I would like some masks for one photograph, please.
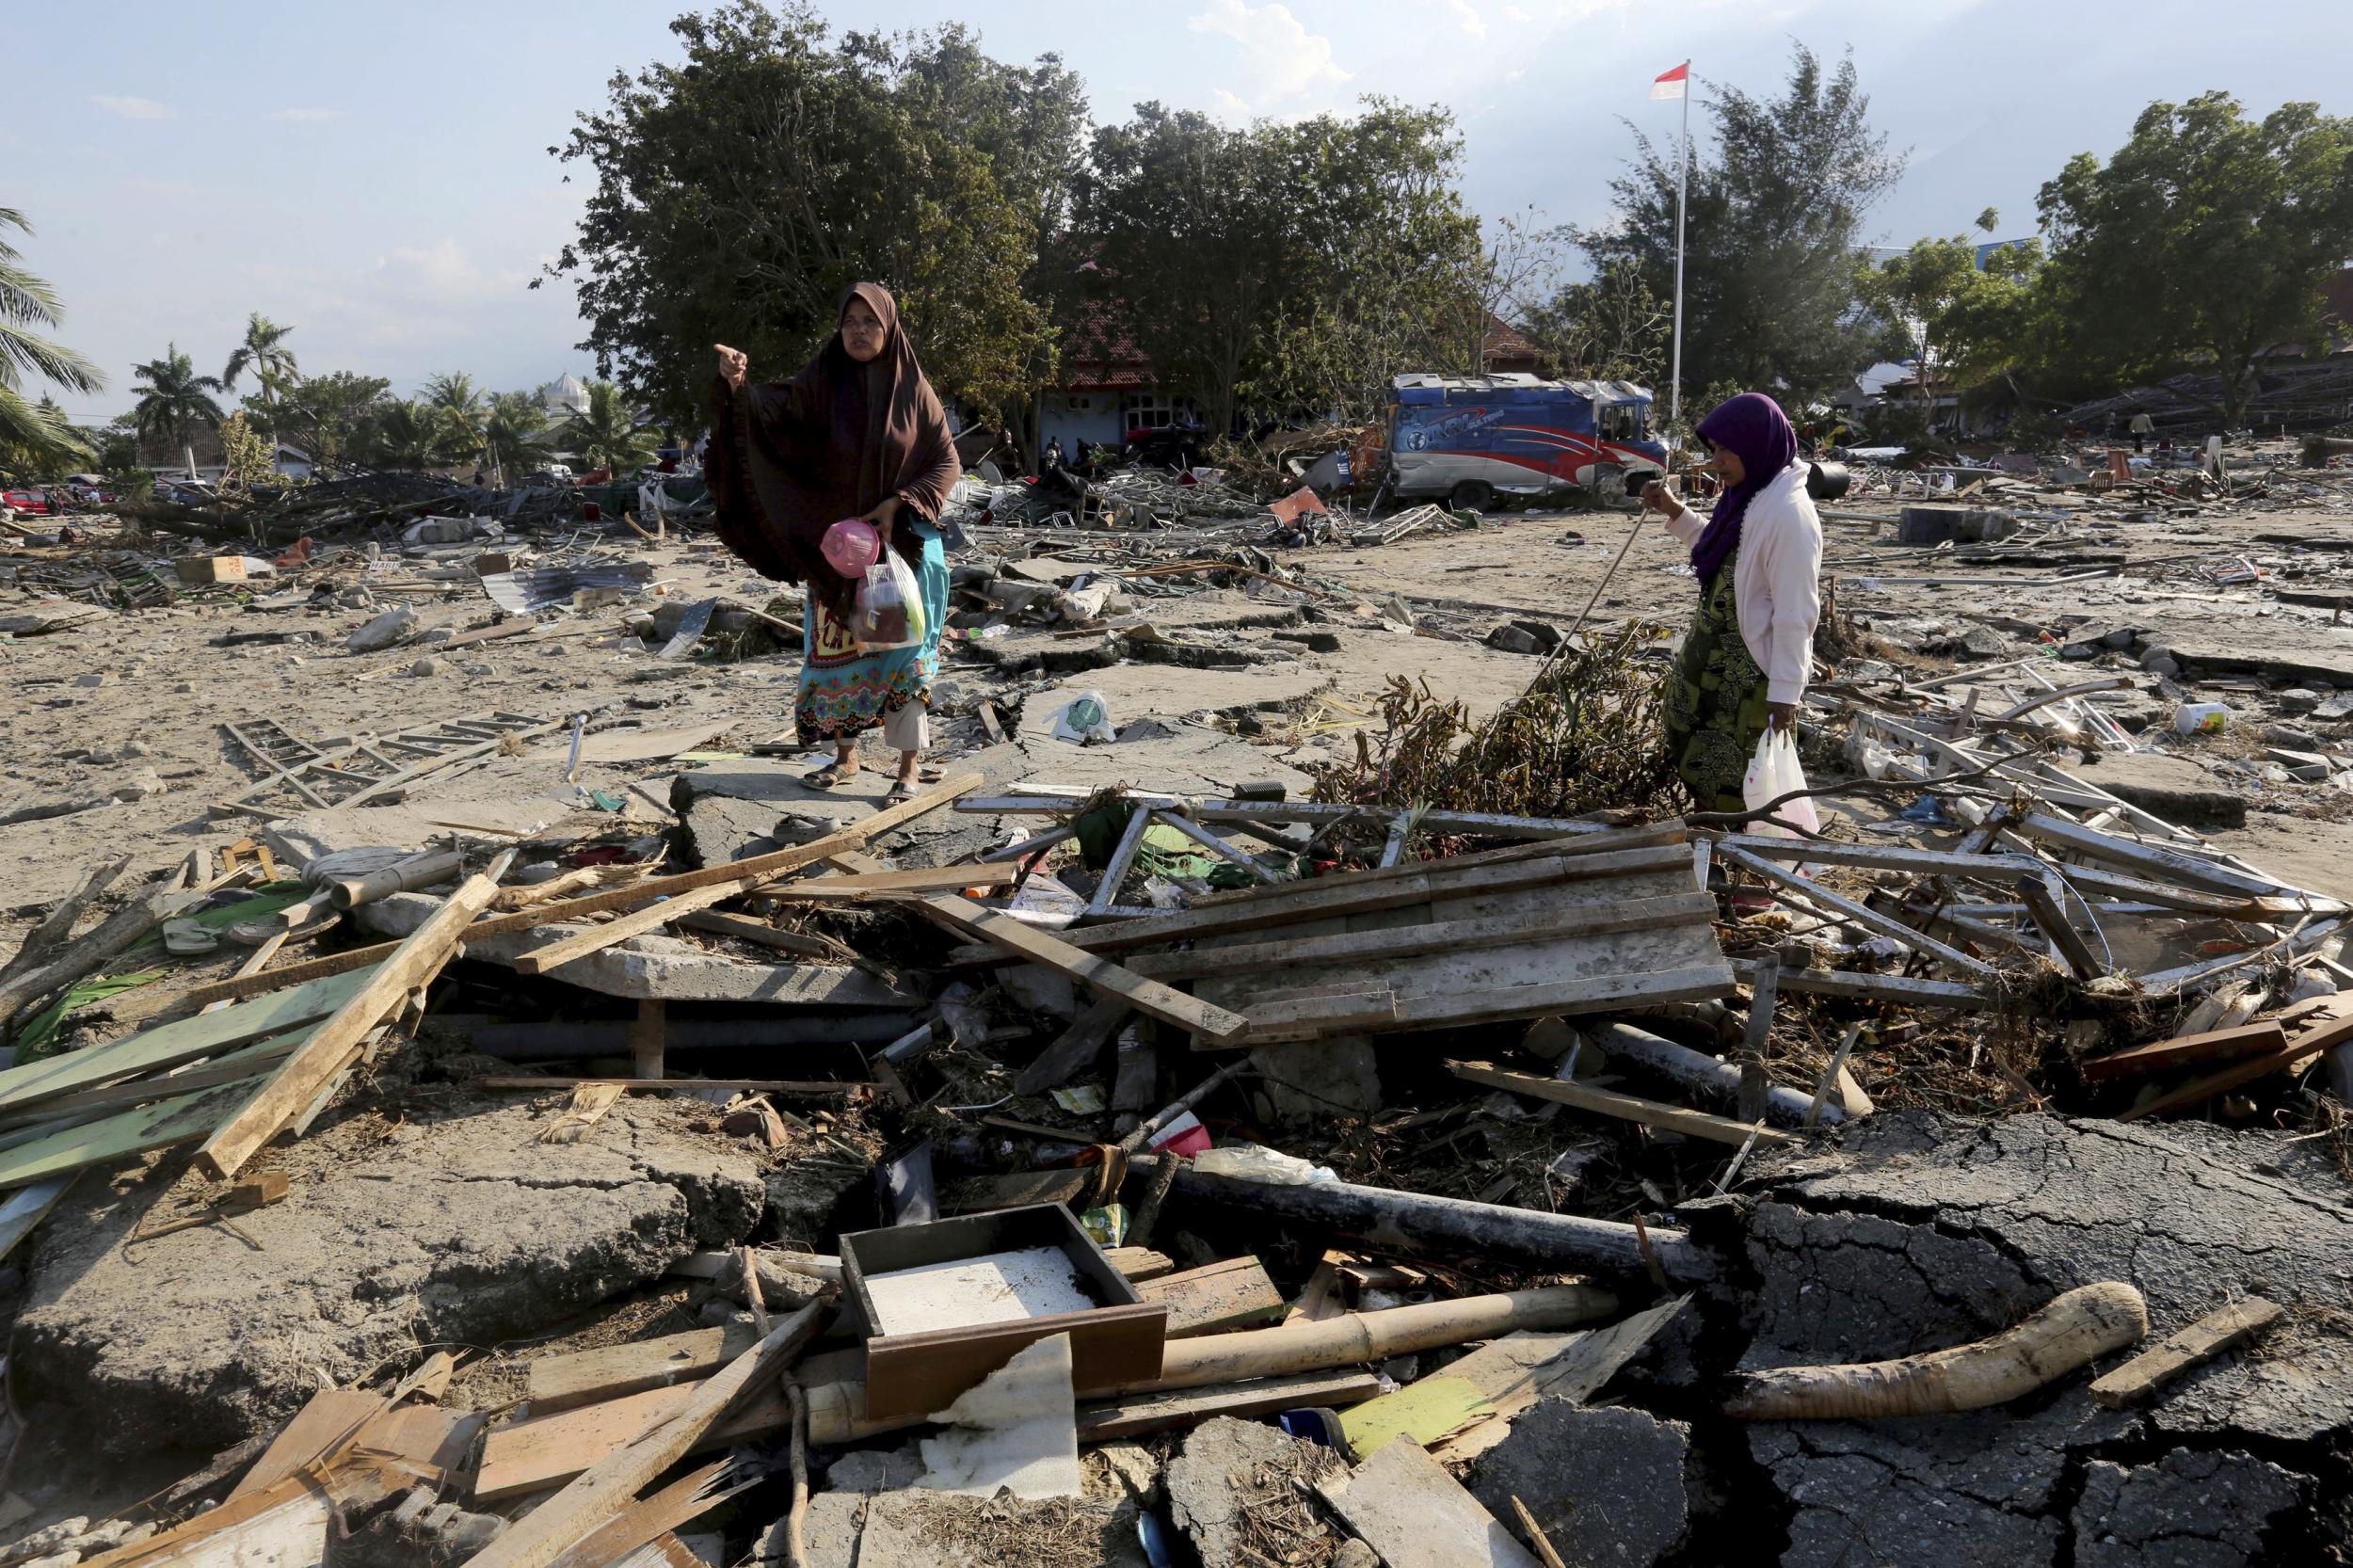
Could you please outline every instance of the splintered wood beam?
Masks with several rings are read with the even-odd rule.
[[[1043,965],[1104,995],[1119,996],[1138,1012],[1218,1041],[1236,1037],[1250,1026],[1246,1016],[1200,1000],[1002,914],[960,897],[946,896],[930,899],[917,906],[952,929],[985,941],[1018,958]]]
[[[1581,1083],[1497,1069],[1486,1064],[1448,1061],[1445,1064],[1453,1075],[1468,1081],[1695,1137],[1738,1146],[1752,1139],[1763,1144],[1787,1144],[1801,1141],[1796,1135],[1677,1106],[1591,1087]]]

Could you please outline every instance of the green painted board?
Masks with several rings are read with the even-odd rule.
[[[374,967],[326,977],[243,1001],[216,1012],[180,1018],[112,1043],[0,1070],[0,1112],[35,1106],[55,1096],[215,1055],[266,1035],[282,1033],[329,1016],[374,976]]]
[[[276,1075],[266,1074],[145,1105],[60,1130],[0,1155],[0,1190],[26,1185],[128,1156],[203,1138],[248,1100],[266,1088]],[[282,1057],[313,1030],[255,1043],[229,1055],[242,1056],[273,1052]]]
[[[0,1206],[0,1259],[4,1257],[32,1231],[61,1198],[73,1178],[70,1174],[49,1178],[11,1193]]]

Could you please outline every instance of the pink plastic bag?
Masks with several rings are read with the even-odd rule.
[[[830,526],[821,540],[821,552],[834,569],[845,578],[860,579],[880,555],[882,547],[878,531],[862,518],[843,520]]]

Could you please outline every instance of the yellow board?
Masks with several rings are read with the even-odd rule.
[[[1460,1377],[1440,1375],[1424,1378],[1397,1392],[1382,1395],[1341,1412],[1340,1422],[1349,1448],[1360,1461],[1382,1448],[1394,1438],[1402,1434],[1426,1447],[1471,1420],[1493,1414],[1494,1408],[1472,1383]]]

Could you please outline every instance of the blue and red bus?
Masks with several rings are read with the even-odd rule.
[[[1526,374],[1471,377],[1410,375],[1394,378],[1389,443],[1393,493],[1405,500],[1445,496],[1457,508],[1489,510],[1500,496],[1545,498],[1630,472],[1664,472],[1667,448],[1649,434],[1652,392],[1632,383],[1614,381],[1547,381]]]

